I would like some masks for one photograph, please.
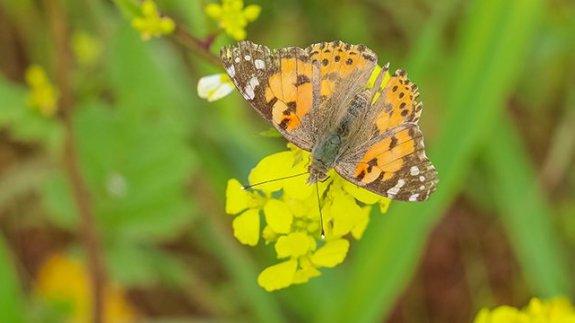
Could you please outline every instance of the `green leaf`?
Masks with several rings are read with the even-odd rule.
[[[565,260],[565,255],[554,231],[552,221],[552,212],[539,187],[539,180],[517,134],[509,120],[505,119],[498,128],[497,136],[492,139],[497,141],[497,145],[488,145],[485,157],[485,162],[489,171],[493,176],[491,187],[499,213],[510,237],[528,284],[533,289],[533,294],[542,297],[549,297],[563,295],[569,295],[572,291],[571,287],[573,282]]]
[[[0,319],[1,322],[13,322],[15,323],[24,322],[25,316],[24,318],[25,311],[23,295],[18,276],[13,266],[13,261],[3,238],[0,235]]]

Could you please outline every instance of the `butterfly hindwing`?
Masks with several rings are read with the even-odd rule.
[[[369,132],[372,137],[367,140],[365,144],[351,148],[348,156],[344,156],[341,163],[335,166],[336,171],[348,180],[381,195],[395,199],[413,201],[425,200],[435,190],[438,181],[437,172],[425,154],[423,136],[417,124],[422,111],[422,104],[417,101],[418,94],[416,85],[409,81],[404,71],[398,70],[393,75],[381,91],[380,96],[371,107],[372,111],[368,118],[373,124]]]

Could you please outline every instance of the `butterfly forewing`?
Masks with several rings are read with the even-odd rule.
[[[302,49],[287,48],[273,51],[264,46],[254,44],[248,41],[242,41],[233,46],[222,48],[221,57],[226,71],[240,92],[248,102],[286,138],[304,150],[311,150],[313,143],[311,136],[307,133],[301,125],[306,116],[305,111],[309,111],[311,107],[311,90],[309,86],[305,86],[299,89],[302,85],[298,83],[297,67],[301,68],[303,73],[308,70],[311,78],[311,67],[306,67],[307,57]],[[303,53],[298,57],[294,56],[299,52]]]

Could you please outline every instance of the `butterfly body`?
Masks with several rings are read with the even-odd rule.
[[[310,176],[308,180],[310,184],[318,181],[323,181],[326,177],[327,171],[332,168],[337,164],[338,159],[342,154],[343,143],[348,141],[348,137],[360,129],[353,129],[354,125],[362,123],[361,117],[366,115],[368,106],[369,90],[365,92],[355,96],[348,107],[346,108],[347,112],[339,122],[335,128],[327,131],[327,136],[316,143],[312,150],[311,159],[311,163],[308,169]]]
[[[399,200],[418,201],[425,200],[436,189],[437,173],[425,154],[422,135],[417,123],[421,114],[422,104],[416,100],[419,94],[416,86],[407,79],[407,75],[400,69],[387,78],[387,64],[376,78],[373,86],[368,89],[367,84],[377,64],[377,56],[364,45],[351,45],[339,41],[315,44],[305,48],[292,47],[272,50],[264,46],[245,41],[222,49],[221,57],[226,71],[244,98],[287,139],[304,150],[311,151],[308,184],[324,180],[329,169],[333,168],[345,179],[378,194]]]

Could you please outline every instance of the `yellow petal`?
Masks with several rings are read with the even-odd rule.
[[[296,260],[290,260],[288,261],[271,266],[263,270],[258,277],[258,284],[262,287],[268,292],[288,287],[293,283],[294,275],[296,271],[298,264]]]
[[[351,196],[342,194],[340,194],[336,196],[335,195],[333,203],[329,209],[329,213],[333,218],[333,227],[332,234],[335,236],[342,236],[347,234],[355,227],[357,223],[361,221],[363,212],[362,210]]]
[[[261,7],[257,5],[249,5],[244,9],[243,13],[244,17],[248,20],[246,21],[255,21],[258,17],[261,11]]]
[[[314,246],[308,235],[302,232],[295,232],[288,235],[280,237],[277,241],[275,245],[276,254],[278,258],[295,257],[299,257],[308,253]]]
[[[288,151],[284,151],[267,156],[262,159],[250,173],[249,178],[249,183],[252,184],[268,181],[281,178],[295,174],[291,168],[293,163],[293,158],[292,153]],[[285,182],[291,179],[286,179],[267,183],[258,186],[257,189],[269,193],[281,190]]]
[[[300,257],[299,260],[299,269],[295,272],[293,283],[296,284],[300,284],[308,282],[312,278],[321,275],[321,273],[311,262],[308,257]]]
[[[359,214],[359,219],[357,220],[355,225],[351,231],[353,237],[357,240],[361,239],[362,236],[369,222],[369,217],[371,210],[371,206],[366,206],[360,209],[363,211]]]
[[[383,197],[367,190],[347,181],[343,180],[343,187],[346,192],[350,194],[359,201],[368,204],[373,204],[381,200]]]
[[[311,259],[312,263],[318,267],[333,267],[341,263],[345,258],[349,249],[349,242],[345,239],[338,239],[329,241],[322,247],[317,250],[313,255]]]
[[[235,217],[232,224],[235,238],[236,237],[241,243],[252,246],[256,246],[259,240],[260,230],[260,218],[258,210],[251,209]]]
[[[158,16],[158,13],[156,4],[151,0],[144,0],[141,5],[141,9],[142,13],[145,17],[149,17]]]
[[[290,232],[292,223],[293,217],[287,205],[283,202],[275,199],[270,199],[264,207],[264,213],[266,222],[274,232],[286,234]]]
[[[207,16],[211,18],[216,19],[220,18],[222,14],[222,8],[220,5],[214,4],[208,4],[205,8],[205,12]]]
[[[290,156],[291,164],[291,174],[306,174],[286,180],[283,187],[285,197],[300,200],[304,200],[314,198],[316,187],[315,185],[308,185],[307,182],[309,176],[307,173],[307,166],[309,159],[305,153],[305,155],[298,151],[292,151]]]
[[[387,213],[388,210],[391,203],[391,199],[385,197],[381,199],[380,204],[380,212],[383,214]]]
[[[502,306],[495,309],[490,313],[489,317],[489,321],[495,323],[531,323],[531,321],[527,315],[512,307],[506,306]]]
[[[162,17],[164,18],[161,18],[159,25],[160,32],[163,34],[168,34],[172,33],[175,29],[175,25],[174,21],[170,18],[166,17]]]
[[[234,179],[230,179],[228,182],[226,192],[226,199],[225,212],[228,214],[237,214],[248,208],[249,202],[252,198],[251,194],[245,190],[238,180]]]
[[[278,236],[279,235],[268,226],[265,226],[262,233],[262,237],[263,237],[266,243],[266,244],[271,242],[277,240]]]
[[[478,313],[473,323],[490,323],[489,316],[489,310],[485,308]]]
[[[220,99],[224,97],[233,91],[235,87],[229,78],[226,74],[220,73],[221,74],[216,74],[202,77],[199,81],[197,87],[198,94],[200,98],[207,99],[208,102],[212,102],[216,100]]]

